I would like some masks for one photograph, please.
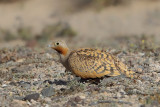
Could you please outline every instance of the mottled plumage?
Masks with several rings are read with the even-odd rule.
[[[81,77],[82,78],[99,78],[105,76],[105,75],[110,76],[117,76],[123,74],[121,75],[125,75],[128,77],[133,77],[134,73],[133,71],[127,69],[127,67],[114,56],[111,54],[103,50],[93,49],[89,48],[85,48],[72,51],[70,51],[65,43],[66,42],[60,41],[56,41],[50,46],[58,52],[59,52],[61,59],[62,63],[67,69],[71,71],[76,75]],[[67,49],[67,53],[66,51]],[[64,51],[66,52],[63,52]],[[63,54],[64,53],[66,54]]]

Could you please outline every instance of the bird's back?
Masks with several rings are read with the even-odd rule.
[[[117,76],[123,74],[127,76],[128,77],[133,77],[134,72],[127,69],[127,67],[114,56],[107,52],[103,50],[94,49],[90,49],[91,48],[87,49],[82,49],[76,50],[71,52],[68,58],[68,62],[67,62],[69,67],[72,71],[74,73],[78,76],[82,77],[83,78],[99,78],[105,76],[105,75],[110,76]]]

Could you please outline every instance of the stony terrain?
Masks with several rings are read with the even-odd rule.
[[[132,70],[136,72],[135,78],[131,79],[124,76],[112,77],[106,77],[99,79],[90,79],[84,80],[74,76],[71,72],[65,72],[65,68],[58,62],[58,57],[55,51],[53,51],[47,48],[42,49],[37,47],[36,49],[30,48],[23,46],[18,46],[11,48],[2,48],[0,51],[0,69],[1,73],[0,78],[0,106],[11,106],[15,107],[20,106],[53,106],[57,107],[66,106],[113,106],[142,106],[140,107],[149,106],[158,106],[160,102],[160,69],[159,60],[160,58],[159,53],[160,49],[159,47],[151,46],[148,42],[152,42],[150,37],[139,37],[135,36],[135,37],[128,39],[129,40],[136,45],[127,44],[127,42],[123,42],[124,50],[116,49],[105,49],[120,58],[123,62],[127,64]]]
[[[0,96],[0,107],[63,107],[86,107],[90,106],[97,107],[149,107],[153,106],[158,107],[160,103],[160,43],[159,39],[160,27],[159,21],[160,15],[160,8],[158,0],[135,0],[135,3],[126,2],[126,0],[111,0],[114,2],[109,2],[105,0],[99,4],[98,0],[92,3],[91,0],[81,2],[78,0],[67,2],[62,2],[58,0],[37,0],[22,1],[18,0],[0,0],[0,13],[4,15],[0,15]],[[59,38],[66,40],[70,48],[73,49],[84,47],[89,47],[103,49],[111,53],[116,56],[132,70],[136,73],[133,79],[125,77],[123,75],[115,77],[105,77],[98,79],[82,79],[65,70],[65,69],[59,62],[59,57],[55,51],[46,46],[53,40]],[[102,6],[103,3],[108,3],[106,6],[106,4]]]

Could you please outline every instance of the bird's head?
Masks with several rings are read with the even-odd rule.
[[[55,50],[60,54],[64,56],[68,55],[67,54],[69,49],[68,48],[65,42],[64,41],[56,40],[58,41],[54,41],[48,46]]]

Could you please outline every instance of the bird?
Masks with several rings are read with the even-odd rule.
[[[57,51],[60,58],[60,61],[62,64],[66,69],[67,70],[72,72],[77,76],[78,76],[84,79],[93,78],[101,78],[107,76],[111,76],[109,77],[115,76],[124,75],[127,77],[133,78],[134,77],[134,73],[131,69],[130,71],[127,66],[116,57],[110,53],[105,50],[96,49],[92,48],[82,48],[74,50],[69,49],[64,40],[57,40],[57,41],[53,41],[49,46],[51,48]]]

